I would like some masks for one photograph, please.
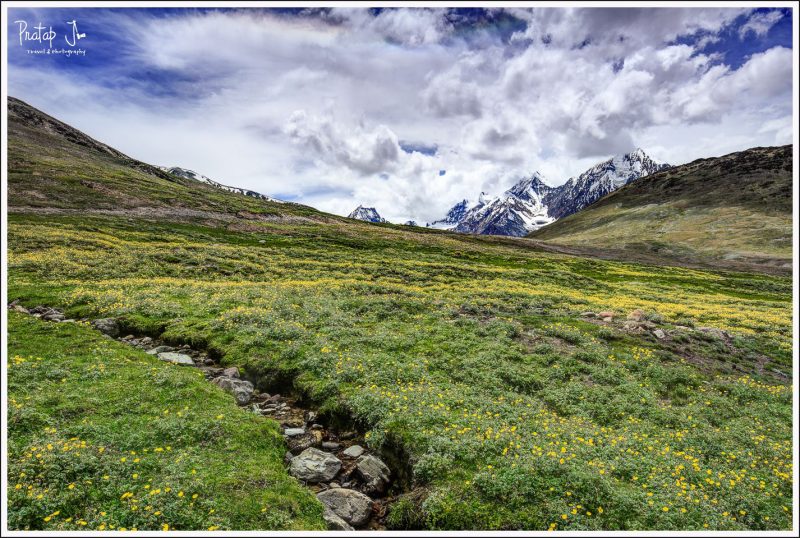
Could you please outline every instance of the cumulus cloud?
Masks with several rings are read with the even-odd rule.
[[[514,31],[493,27],[490,19],[438,9],[404,9],[373,11],[362,9],[309,10],[293,15],[250,9],[178,12],[159,17],[150,12],[105,10],[94,18],[120,31],[119,55],[87,76],[86,71],[48,68],[49,64],[10,59],[9,92],[144,161],[188,167],[223,182],[286,197],[343,215],[360,203],[372,206],[392,221],[435,221],[454,203],[484,191],[497,194],[537,169],[556,185],[608,156],[641,146],[655,157],[675,164],[748,147],[792,142],[792,50],[784,46],[756,49],[737,66],[727,65],[723,55],[703,52],[712,43],[718,48],[729,36],[740,46],[756,42],[785,16],[782,12],[730,8],[586,9],[508,9],[503,15],[515,19]]]

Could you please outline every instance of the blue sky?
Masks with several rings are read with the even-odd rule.
[[[345,214],[359,204],[375,206],[389,220],[433,221],[453,204],[484,191],[498,195],[522,177],[539,169],[551,184],[559,184],[606,157],[641,147],[657,159],[676,164],[754,146],[791,143],[792,13],[789,9],[710,8],[592,9],[321,9],[177,9],[11,8],[8,17],[9,92],[133,156],[154,164],[183,166],[224,182]],[[86,36],[75,45],[87,52],[80,56],[28,54],[42,44],[19,41],[20,19],[31,29],[39,23],[56,31],[55,48],[64,48],[72,19]]]

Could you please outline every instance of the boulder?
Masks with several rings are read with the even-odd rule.
[[[352,458],[357,458],[363,454],[365,450],[361,446],[357,445],[352,445],[343,451],[343,455]]]
[[[638,322],[643,320],[644,318],[644,313],[643,311],[639,309],[635,309],[628,314],[627,319],[630,320]]]
[[[389,482],[390,470],[381,460],[372,455],[361,456],[357,462],[356,469],[359,475],[364,479],[366,492],[376,494],[384,492]]]
[[[341,461],[333,455],[314,448],[307,448],[291,460],[289,469],[289,473],[300,480],[309,483],[316,483],[329,481],[334,478],[341,468]]]
[[[359,492],[350,489],[342,488],[332,488],[318,494],[317,496],[320,501],[337,515],[349,524],[355,527],[360,527],[366,524],[370,519],[372,512],[372,502],[370,498]]]
[[[323,518],[327,525],[328,530],[332,530],[351,531],[356,530],[335,513],[327,506],[324,506]]]
[[[117,320],[113,318],[100,318],[92,321],[91,324],[94,328],[104,334],[108,335],[112,337],[117,337],[120,331],[119,324]]]
[[[177,364],[181,365],[185,365],[194,366],[194,362],[191,357],[185,354],[178,353],[172,352],[164,352],[156,354],[160,360]]]
[[[250,402],[254,391],[254,387],[252,383],[248,381],[224,376],[213,378],[212,382],[227,392],[233,394],[238,405],[245,405]]]
[[[240,378],[240,373],[238,368],[236,367],[228,367],[230,368],[225,368],[223,371],[223,375],[227,377],[236,378]]]

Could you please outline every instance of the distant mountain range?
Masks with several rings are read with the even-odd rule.
[[[517,236],[524,236],[559,219],[577,212],[629,182],[670,167],[651,158],[640,148],[630,153],[613,157],[594,166],[558,187],[551,187],[538,171],[522,179],[499,197],[488,197],[482,192],[476,203],[471,204],[465,199],[451,208],[444,218],[427,225],[432,227],[466,233]]]
[[[282,203],[283,201],[273,198],[251,190],[230,186],[222,184],[194,171],[179,167],[168,167],[160,166],[159,169],[168,173],[184,178],[196,180],[210,185],[219,189],[248,196],[259,199],[275,202]]]
[[[641,148],[629,153],[613,157],[597,164],[576,177],[571,178],[561,186],[555,187],[549,185],[543,176],[537,172],[520,180],[500,196],[493,197],[482,192],[475,203],[470,203],[467,198],[454,205],[443,218],[425,225],[429,227],[465,233],[516,236],[524,236],[559,219],[575,213],[630,182],[670,167],[649,157]],[[364,208],[360,206],[348,216],[371,222],[386,222],[374,208]]]

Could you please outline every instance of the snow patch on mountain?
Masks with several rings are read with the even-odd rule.
[[[198,181],[212,186],[221,190],[244,195],[263,200],[280,203],[285,203],[284,201],[273,198],[251,190],[225,185],[218,182],[191,170],[179,167],[169,167],[159,166],[158,168],[164,171],[177,176]]]
[[[359,220],[376,223],[383,223],[388,222],[380,216],[374,207],[364,207],[360,205],[347,216],[347,217]]]

